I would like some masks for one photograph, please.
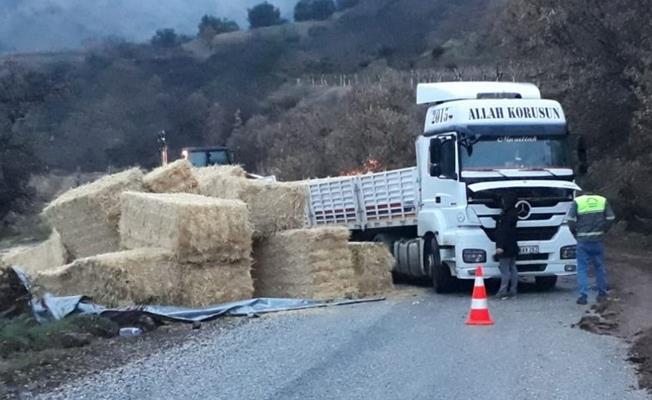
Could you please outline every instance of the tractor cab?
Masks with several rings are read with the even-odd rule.
[[[190,162],[195,167],[203,167],[221,165],[230,165],[234,163],[233,154],[227,147],[221,146],[215,147],[190,147],[182,149],[182,157]]]

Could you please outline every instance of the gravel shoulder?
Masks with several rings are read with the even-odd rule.
[[[626,359],[627,344],[617,338],[592,334],[572,327],[582,313],[575,300],[572,280],[565,280],[556,291],[545,293],[524,293],[514,301],[489,303],[497,325],[490,327],[471,327],[463,325],[470,301],[467,292],[439,297],[427,289],[410,288],[385,302],[271,315],[213,334],[207,330],[179,345],[130,362],[123,366],[83,377],[35,397],[42,399],[154,399],[181,398],[204,399],[445,399],[474,397],[488,399],[648,399],[647,393],[638,390],[634,369]]]

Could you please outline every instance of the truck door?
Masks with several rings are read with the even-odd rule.
[[[417,142],[417,158],[420,180],[421,204],[424,208],[434,207],[438,208],[451,207],[457,207],[464,204],[464,190],[458,179],[459,175],[458,148],[455,134],[449,134],[432,137],[420,137]]]

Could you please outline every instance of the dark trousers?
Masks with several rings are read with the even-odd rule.
[[[518,271],[516,265],[516,257],[500,257],[499,262],[499,267],[501,274],[501,283],[499,291],[499,294],[504,294],[508,293],[514,295],[517,293],[518,277]]]
[[[589,289],[588,276],[588,272],[589,264],[592,264],[595,270],[595,274],[597,283],[598,295],[607,295],[607,289],[606,270],[604,264],[604,244],[600,241],[589,241],[587,242],[577,242],[577,278],[579,295],[583,297],[587,297]]]

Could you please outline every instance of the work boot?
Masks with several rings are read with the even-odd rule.
[[[586,305],[587,303],[587,297],[585,296],[581,296],[577,299],[576,303],[579,305]]]
[[[505,300],[509,298],[509,295],[505,292],[498,292],[495,297],[500,300]]]
[[[603,294],[598,294],[598,295],[596,299],[597,302],[600,303],[607,301],[608,297],[606,293],[601,293]]]

